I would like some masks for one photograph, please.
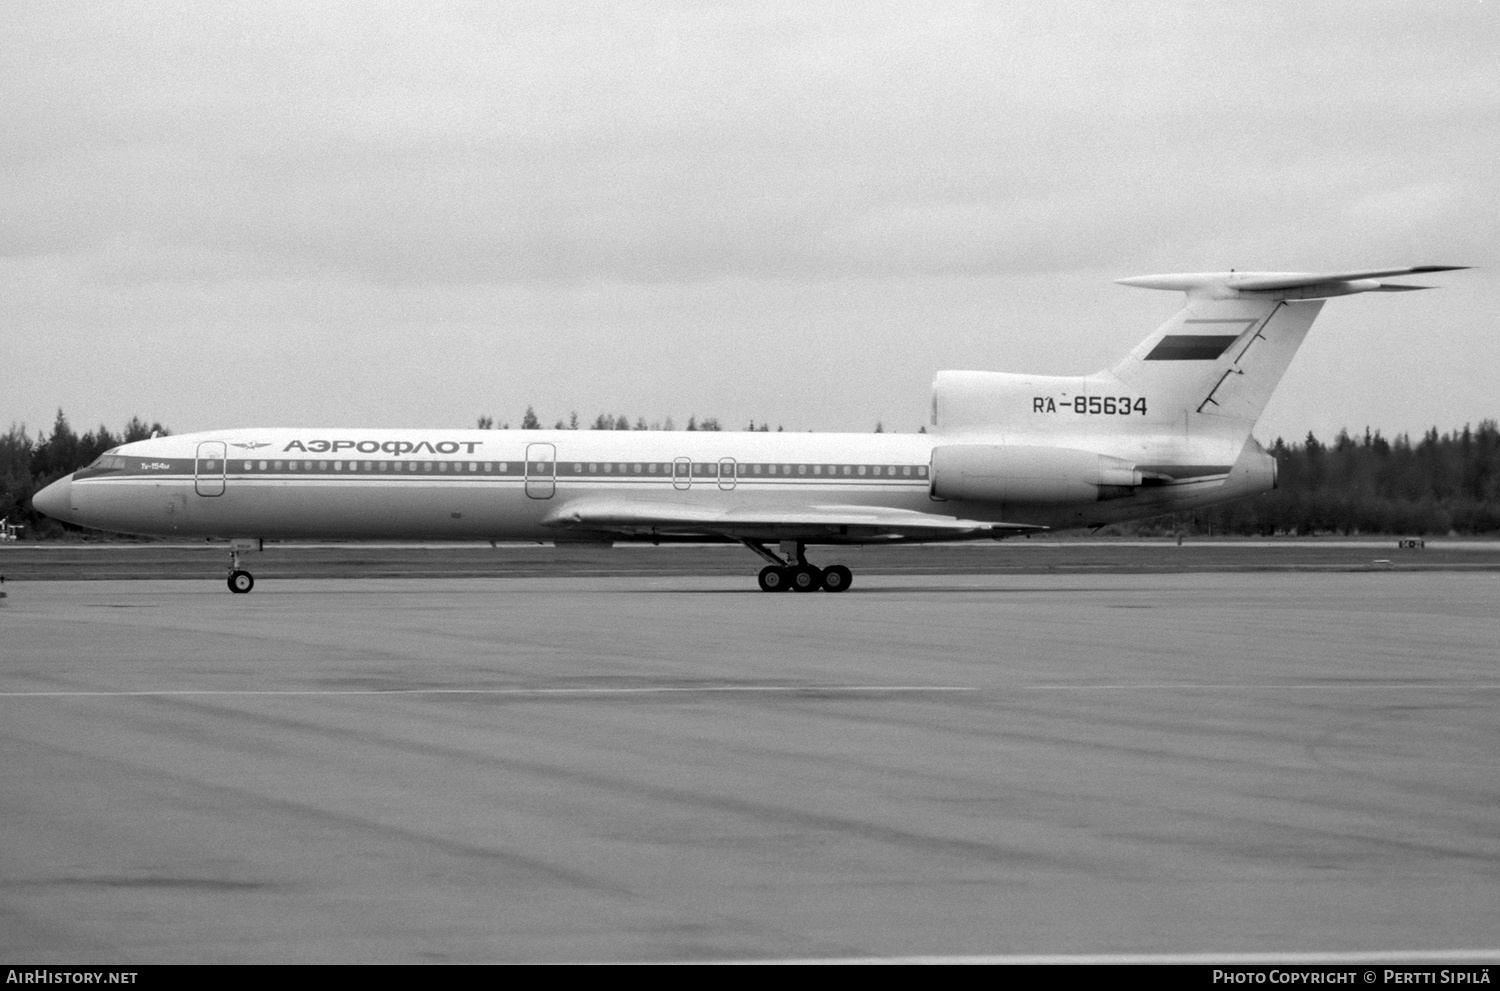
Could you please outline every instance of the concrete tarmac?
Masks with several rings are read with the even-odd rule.
[[[18,963],[698,960],[986,954],[1211,953],[1490,949],[1500,943],[1500,574],[1402,573],[861,576],[846,595],[761,594],[743,577],[264,581],[250,596],[231,596],[219,580],[12,583],[0,623],[0,958]]]

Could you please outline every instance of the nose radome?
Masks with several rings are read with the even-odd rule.
[[[35,509],[50,517],[61,520],[69,520],[73,512],[72,499],[72,475],[68,475],[52,483],[33,496],[32,504]]]

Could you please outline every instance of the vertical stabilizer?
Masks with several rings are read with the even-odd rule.
[[[1323,305],[1323,301],[1254,298],[1189,298],[1187,305],[1110,371],[1130,391],[1149,395],[1156,406],[1182,416],[1188,435],[1196,437],[1245,438],[1262,412]]]
[[[1046,376],[974,371],[941,371],[933,381],[933,424],[938,432],[955,439],[1076,449],[1148,463],[1233,465],[1327,298],[1367,292],[1401,292],[1425,287],[1380,282],[1385,276],[1450,271],[1449,265],[1334,273],[1236,272],[1157,275],[1118,280],[1125,285],[1184,292],[1185,306],[1111,369],[1084,376]]]

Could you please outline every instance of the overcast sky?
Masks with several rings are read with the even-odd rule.
[[[1422,280],[1440,290],[1330,301],[1256,432],[1264,439],[1376,426],[1389,434],[1500,417],[1500,27],[1496,3],[1005,2],[497,3],[67,3],[7,4],[0,53],[0,420],[47,428],[61,406],[80,429],[139,415],[181,431],[251,425],[471,426],[482,413],[516,425],[528,403],[546,420],[608,412],[685,422],[690,414],[822,430],[915,429],[927,419],[931,375],[942,367],[1083,374],[1111,364],[1177,309],[1181,296],[1113,286],[1112,279],[1159,272],[1235,269],[1320,270],[1417,264],[1481,266]]]

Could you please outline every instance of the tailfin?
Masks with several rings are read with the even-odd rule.
[[[1336,273],[1207,273],[1146,276],[1119,280],[1121,284],[1145,288],[1181,290],[1187,294],[1187,305],[1109,372],[1130,390],[1150,395],[1159,406],[1181,411],[1189,435],[1248,436],[1327,298],[1364,292],[1413,290],[1427,287],[1382,284],[1379,277],[1457,270],[1449,265]]]
[[[1378,280],[1387,276],[1457,270],[1449,265],[1334,273],[1204,273],[1147,276],[1120,280],[1124,285],[1183,291],[1187,305],[1111,369],[1086,376],[1068,377],[969,371],[942,371],[934,379],[933,424],[941,434],[982,438],[988,442],[1070,447],[1147,461],[1233,464],[1327,297],[1374,291],[1401,291],[1426,287],[1384,284]]]
[[[1153,407],[1181,422],[1190,435],[1221,434],[1248,435],[1321,309],[1323,300],[1189,298],[1188,304],[1109,372],[1128,394],[1147,396]]]

